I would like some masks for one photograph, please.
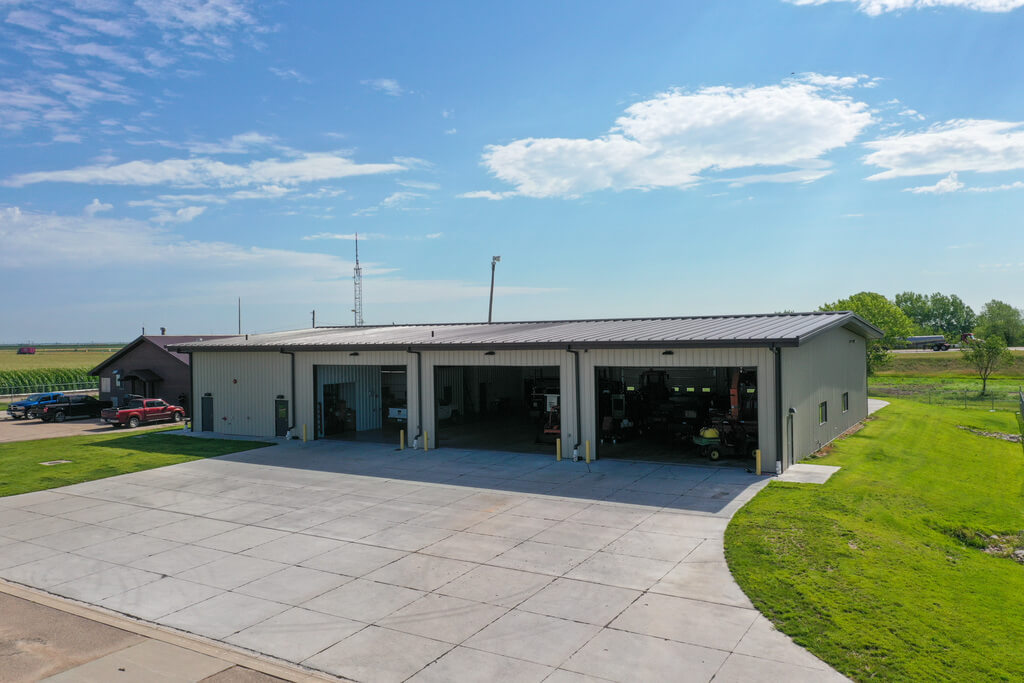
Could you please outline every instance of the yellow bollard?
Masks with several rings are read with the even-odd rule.
[[[562,458],[561,439],[557,437],[556,442],[556,461],[560,461]]]
[[[424,451],[428,451],[429,449],[429,432],[425,431],[424,432]]]
[[[591,444],[590,440],[586,440],[586,445],[585,458],[588,465],[591,461]]]
[[[307,425],[304,423],[302,427],[302,442],[305,443],[307,442]]]
[[[400,430],[400,439],[399,450],[404,450],[405,448],[405,430]]]
[[[762,454],[760,449],[756,449],[755,451],[756,469],[756,473],[759,477],[762,473],[762,469],[761,462]]]

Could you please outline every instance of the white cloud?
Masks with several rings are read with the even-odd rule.
[[[280,78],[287,80],[293,80],[300,83],[307,84],[311,82],[310,79],[294,69],[289,68],[289,69],[274,67],[269,67],[269,71]]]
[[[374,215],[382,208],[392,208],[401,207],[417,199],[426,197],[427,195],[418,192],[408,191],[396,191],[386,197],[376,205],[356,210],[351,214],[355,216]]]
[[[439,190],[441,186],[439,183],[425,181],[411,180],[396,181],[398,185],[411,188],[429,191]]]
[[[919,194],[923,193],[930,194],[945,194],[958,191],[964,187],[964,183],[959,180],[956,172],[950,172],[950,174],[933,185],[907,188],[903,191]]]
[[[410,202],[415,199],[424,197],[427,195],[421,193],[409,191],[396,191],[388,196],[381,202],[381,206],[386,207],[390,207]]]
[[[852,76],[843,76],[825,75],[814,72],[805,72],[790,80],[797,82],[803,82],[818,87],[833,89],[849,89],[857,86],[866,87],[876,87],[880,79],[876,78],[872,78],[865,74],[861,74]]]
[[[444,234],[440,232],[416,236],[417,235],[392,235],[381,233],[341,233],[321,232],[315,234],[303,236],[301,239],[305,241],[334,240],[353,241],[357,238],[361,241],[414,241],[440,239]]]
[[[102,203],[95,197],[90,204],[83,209],[84,214],[91,217],[96,215],[98,213],[108,211],[113,209],[113,204]]]
[[[863,159],[866,164],[887,169],[869,177],[869,181],[912,176],[947,174],[954,171],[997,172],[1024,169],[1024,122],[1011,122],[987,120],[964,119],[948,121],[917,133],[903,133],[869,142],[864,145],[873,151]]]
[[[835,2],[849,2],[857,4],[859,11],[872,16],[877,16],[887,12],[938,7],[951,7],[990,12],[1009,12],[1024,5],[1024,0],[784,0],[794,5],[820,5]]]
[[[980,192],[982,193],[1024,189],[1024,181],[1016,181],[1014,182],[995,186],[979,187],[973,187],[967,188],[967,191],[972,192]]]
[[[149,161],[133,161],[115,165],[99,164],[65,170],[33,172],[11,176],[0,184],[11,187],[21,187],[32,184],[48,182],[145,186],[152,185],[165,185],[187,187],[230,187],[250,185],[292,185],[305,182],[329,180],[362,175],[369,175],[406,170],[399,163],[359,164],[345,157],[329,153],[305,153],[297,158],[285,160],[271,159],[251,162],[245,165],[230,164],[206,158],[172,159],[157,162]]]
[[[237,134],[228,139],[213,143],[191,142],[184,145],[187,150],[194,154],[212,155],[221,154],[241,154],[248,153],[255,149],[271,147],[276,145],[276,138],[253,131]]]
[[[50,17],[45,14],[39,12],[28,10],[13,10],[7,16],[5,23],[23,27],[34,31],[43,32],[47,30],[51,21]]]
[[[458,194],[456,198],[479,199],[485,199],[495,201],[519,195],[515,191],[497,192],[486,190],[481,190],[479,191],[472,191]]]
[[[453,135],[457,134],[457,129],[455,128],[449,128],[444,131],[445,136],[446,135]]]
[[[159,212],[150,219],[155,223],[161,224],[190,222],[205,212],[207,207],[203,206],[189,206],[178,209],[173,212]]]
[[[482,161],[495,177],[515,187],[515,194],[533,197],[574,197],[593,191],[689,187],[730,169],[783,167],[807,170],[829,151],[846,146],[873,120],[865,103],[809,83],[789,81],[783,84],[756,88],[710,87],[693,92],[673,90],[630,106],[608,133],[598,138],[529,138],[487,147]],[[479,192],[459,196],[501,199],[511,193]],[[789,181],[808,182],[813,174],[805,172],[789,175]]]
[[[395,79],[387,78],[379,78],[377,79],[369,79],[361,81],[362,85],[367,85],[373,89],[393,97],[397,97],[408,92]]]
[[[261,305],[278,304],[293,309],[296,302],[309,301],[318,294],[335,303],[338,295],[351,296],[351,262],[334,254],[248,246],[224,242],[187,240],[167,227],[130,219],[42,214],[11,208],[0,208],[0,268],[16,274],[45,268],[61,277],[78,278],[83,274],[105,275],[115,270],[125,279],[141,276],[175,284],[151,295],[143,290],[138,294],[147,305],[159,300],[158,310],[165,311],[172,305],[184,305],[193,313],[198,302],[233,301],[240,292],[246,301],[259,301]],[[363,262],[366,300],[371,305],[447,302],[458,299],[487,298],[487,281],[468,282],[454,279],[432,280],[409,280],[398,276],[385,263]],[[92,289],[78,291],[68,286],[66,301],[76,308],[91,306],[97,300]],[[498,286],[495,293],[502,296],[549,294],[553,289],[525,286]],[[328,313],[318,310],[318,317],[330,318]]]

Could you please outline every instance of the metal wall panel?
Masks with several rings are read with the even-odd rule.
[[[597,429],[597,392],[595,373],[597,367],[615,366],[628,367],[741,367],[757,369],[758,394],[758,424],[759,446],[762,451],[764,468],[774,469],[775,455],[775,402],[774,361],[772,351],[762,348],[713,348],[709,349],[627,349],[615,350],[597,349],[580,353],[580,403],[583,407],[580,454],[584,454],[585,442],[590,439],[593,448],[598,442]],[[566,439],[563,448],[570,453],[575,442]],[[575,420],[575,415],[563,415],[563,422],[567,419]],[[664,350],[672,350],[672,355],[663,355]]]
[[[346,401],[347,407],[355,412],[356,420],[356,431],[374,430],[382,428],[381,401],[381,382],[380,365],[318,365],[316,372],[318,386],[316,388],[317,401],[322,405],[323,401],[323,386],[327,384],[342,384],[341,398]]]
[[[787,465],[816,451],[867,416],[866,346],[864,337],[839,327],[800,347],[782,349],[783,377],[783,402],[786,425],[784,429],[784,452]],[[818,407],[821,402],[828,403],[828,422],[819,425]],[[849,409],[845,414],[840,406],[843,392],[849,392]],[[793,418],[788,417],[790,408],[797,410]]]
[[[275,436],[274,401],[279,394],[290,401],[289,408],[294,411],[294,402],[291,398],[290,357],[276,352],[193,352],[194,387],[192,416],[200,416],[200,398],[207,393],[212,394],[214,410],[214,433],[271,437]]]

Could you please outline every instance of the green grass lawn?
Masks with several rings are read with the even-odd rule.
[[[907,401],[894,401],[857,433],[841,441],[815,464],[843,466],[825,486],[774,482],[737,513],[726,531],[726,556],[734,576],[759,609],[795,641],[855,680],[932,681],[1022,680],[1024,674],[1024,566],[1006,558],[991,556],[982,551],[990,534],[1021,534],[1024,529],[1024,452],[1019,444],[979,436],[957,428],[960,424],[992,432],[1019,433],[1014,413],[938,407]]]
[[[209,457],[218,456],[272,445],[262,442],[193,438],[159,431],[135,434],[118,431],[109,435],[66,437],[0,444],[0,497],[62,486]],[[71,460],[68,464],[44,466],[38,463],[62,459]]]
[[[977,378],[977,373],[964,362],[960,350],[952,350],[943,352],[911,353],[891,353],[891,363],[876,373],[876,377],[897,376],[940,377],[961,377],[969,379]],[[1014,361],[1011,365],[1000,368],[992,377],[1024,379],[1024,351],[1013,351]]]

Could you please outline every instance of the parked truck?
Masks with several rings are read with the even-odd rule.
[[[112,406],[112,402],[107,400],[101,400],[89,395],[80,395],[78,396],[65,396],[51,403],[44,404],[33,409],[30,413],[30,417],[36,417],[45,422],[63,422],[67,419],[81,418],[86,417],[96,418],[100,417],[102,410]]]
[[[124,406],[117,408],[112,407],[103,409],[101,413],[101,419],[117,428],[125,426],[132,428],[145,424],[166,421],[181,422],[184,418],[184,410],[181,406],[172,405],[161,399],[133,399]]]
[[[22,400],[10,403],[7,409],[8,415],[13,419],[29,418],[31,412],[49,403],[52,403],[64,396],[62,392],[45,392],[30,395]]]
[[[961,333],[960,344],[950,344],[944,335],[921,335],[908,337],[906,340],[909,348],[922,349],[930,349],[934,351],[945,351],[953,348],[957,348],[964,343],[969,343],[975,341],[973,333]]]

